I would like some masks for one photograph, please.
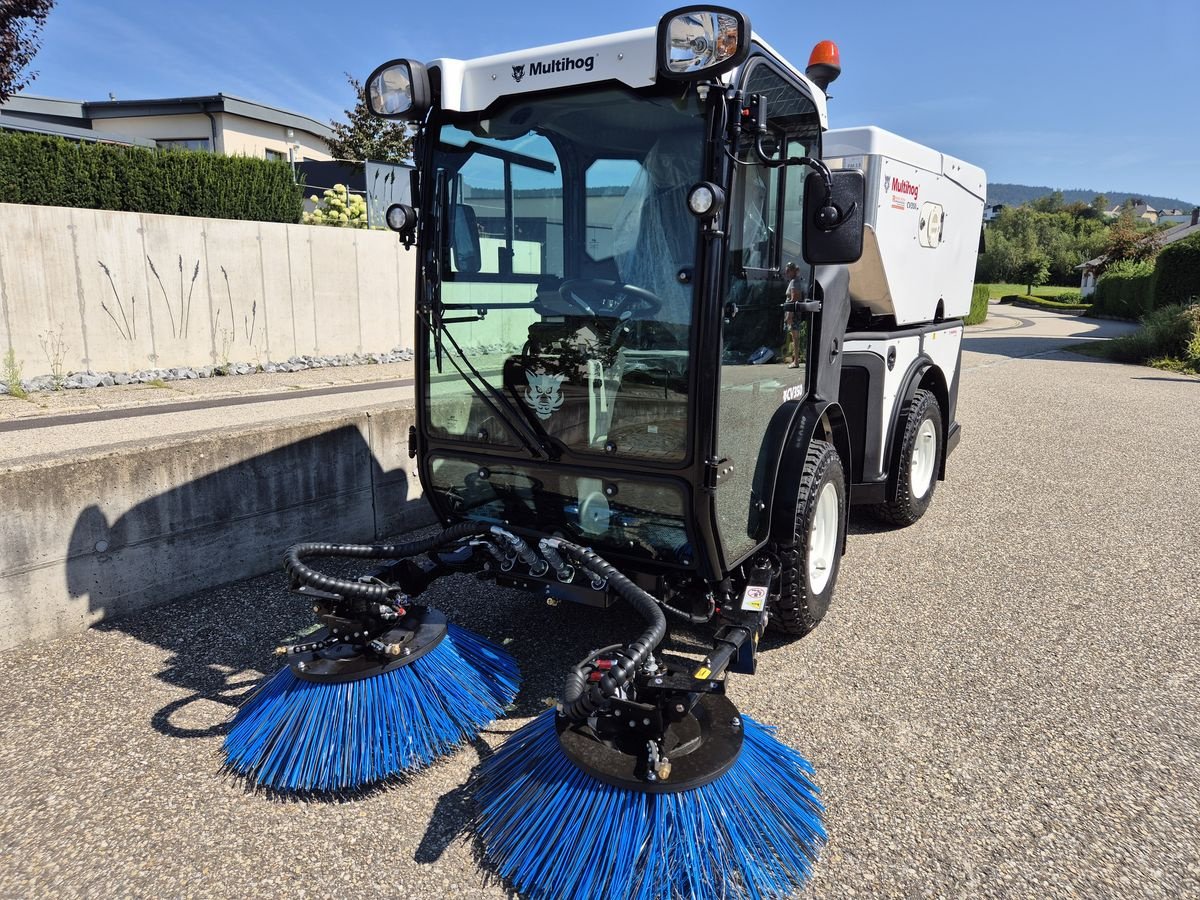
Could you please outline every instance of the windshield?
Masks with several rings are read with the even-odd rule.
[[[431,337],[427,396],[430,431],[437,437],[511,447],[529,445],[524,434],[574,452],[667,462],[683,461],[687,453],[687,402],[697,225],[685,206],[686,190],[700,178],[704,140],[704,119],[694,91],[678,96],[647,96],[615,88],[565,93],[539,98],[518,97],[480,117],[458,117],[440,126],[433,171],[441,214],[440,306],[434,305],[432,326],[443,329]]]

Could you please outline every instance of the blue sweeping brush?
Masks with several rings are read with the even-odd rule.
[[[711,653],[691,675],[659,666],[651,655],[666,633],[665,609],[681,615],[640,588],[592,551],[558,538],[545,538],[538,545],[557,567],[564,556],[606,584],[648,621],[647,630],[623,647],[616,645],[597,650],[569,671],[560,704],[515,732],[497,752],[482,763],[475,780],[477,810],[474,825],[484,853],[500,876],[531,900],[592,900],[600,897],[633,900],[765,900],[790,896],[807,879],[825,836],[811,765],[774,737],[773,730],[739,714],[713,676],[731,666],[744,646],[755,646],[765,620],[757,612],[727,616]]]
[[[465,629],[448,624],[446,637],[431,651],[403,667],[349,682],[324,683],[301,680],[290,667],[282,669],[239,707],[223,745],[228,769],[264,787],[285,792],[351,792],[400,774],[422,768],[475,736],[483,726],[500,716],[518,692],[519,678],[516,662],[495,644]]]
[[[820,818],[823,809],[808,761],[773,737],[773,729],[741,716],[744,741],[732,766],[707,785],[674,793],[651,793],[601,782],[566,755],[561,745],[553,709],[514,732],[497,753],[483,762],[476,783],[477,818],[474,826],[497,873],[529,900],[584,900],[601,897],[659,900],[789,897],[804,882],[826,837]]]
[[[316,601],[314,609],[326,627],[304,643],[276,648],[290,663],[246,699],[235,715],[223,745],[227,769],[259,786],[282,792],[352,792],[427,765],[477,735],[484,725],[501,715],[516,696],[520,678],[515,660],[494,643],[451,623],[438,611],[410,603],[400,587],[375,576],[354,581],[329,576],[307,566],[303,560],[313,556],[400,559],[468,539],[482,530],[478,524],[463,523],[431,537],[400,545],[298,544],[286,551],[285,564],[293,589]],[[411,579],[414,569],[399,570]]]

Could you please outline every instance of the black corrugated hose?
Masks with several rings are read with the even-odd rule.
[[[492,527],[483,522],[465,521],[451,526],[433,536],[402,544],[359,545],[355,544],[303,543],[294,545],[285,552],[285,570],[293,584],[302,584],[339,595],[349,600],[386,601],[394,588],[383,584],[358,582],[326,575],[304,564],[303,559],[313,557],[338,557],[376,559],[395,559],[414,556],[465,538],[488,533]]]
[[[609,587],[646,619],[650,625],[641,635],[618,652],[616,661],[600,680],[588,686],[584,672],[578,666],[569,671],[562,698],[562,714],[573,722],[583,722],[606,704],[631,682],[636,673],[665,637],[667,628],[666,618],[656,598],[638,586],[591,550],[563,540],[556,540],[553,545],[583,568],[607,580]]]

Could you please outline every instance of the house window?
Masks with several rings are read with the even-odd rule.
[[[269,149],[265,149],[265,158],[270,161],[286,161],[287,156],[284,152],[267,148]]]
[[[188,139],[156,139],[156,145],[161,149],[178,149],[187,150],[206,151],[210,149],[210,143],[208,138]]]

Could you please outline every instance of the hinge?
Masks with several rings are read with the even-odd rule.
[[[734,473],[734,462],[729,456],[718,459],[711,459],[707,461],[705,468],[705,486],[710,489],[718,486]]]
[[[415,425],[410,425],[408,436],[408,455],[410,459],[417,457],[417,430]]]

